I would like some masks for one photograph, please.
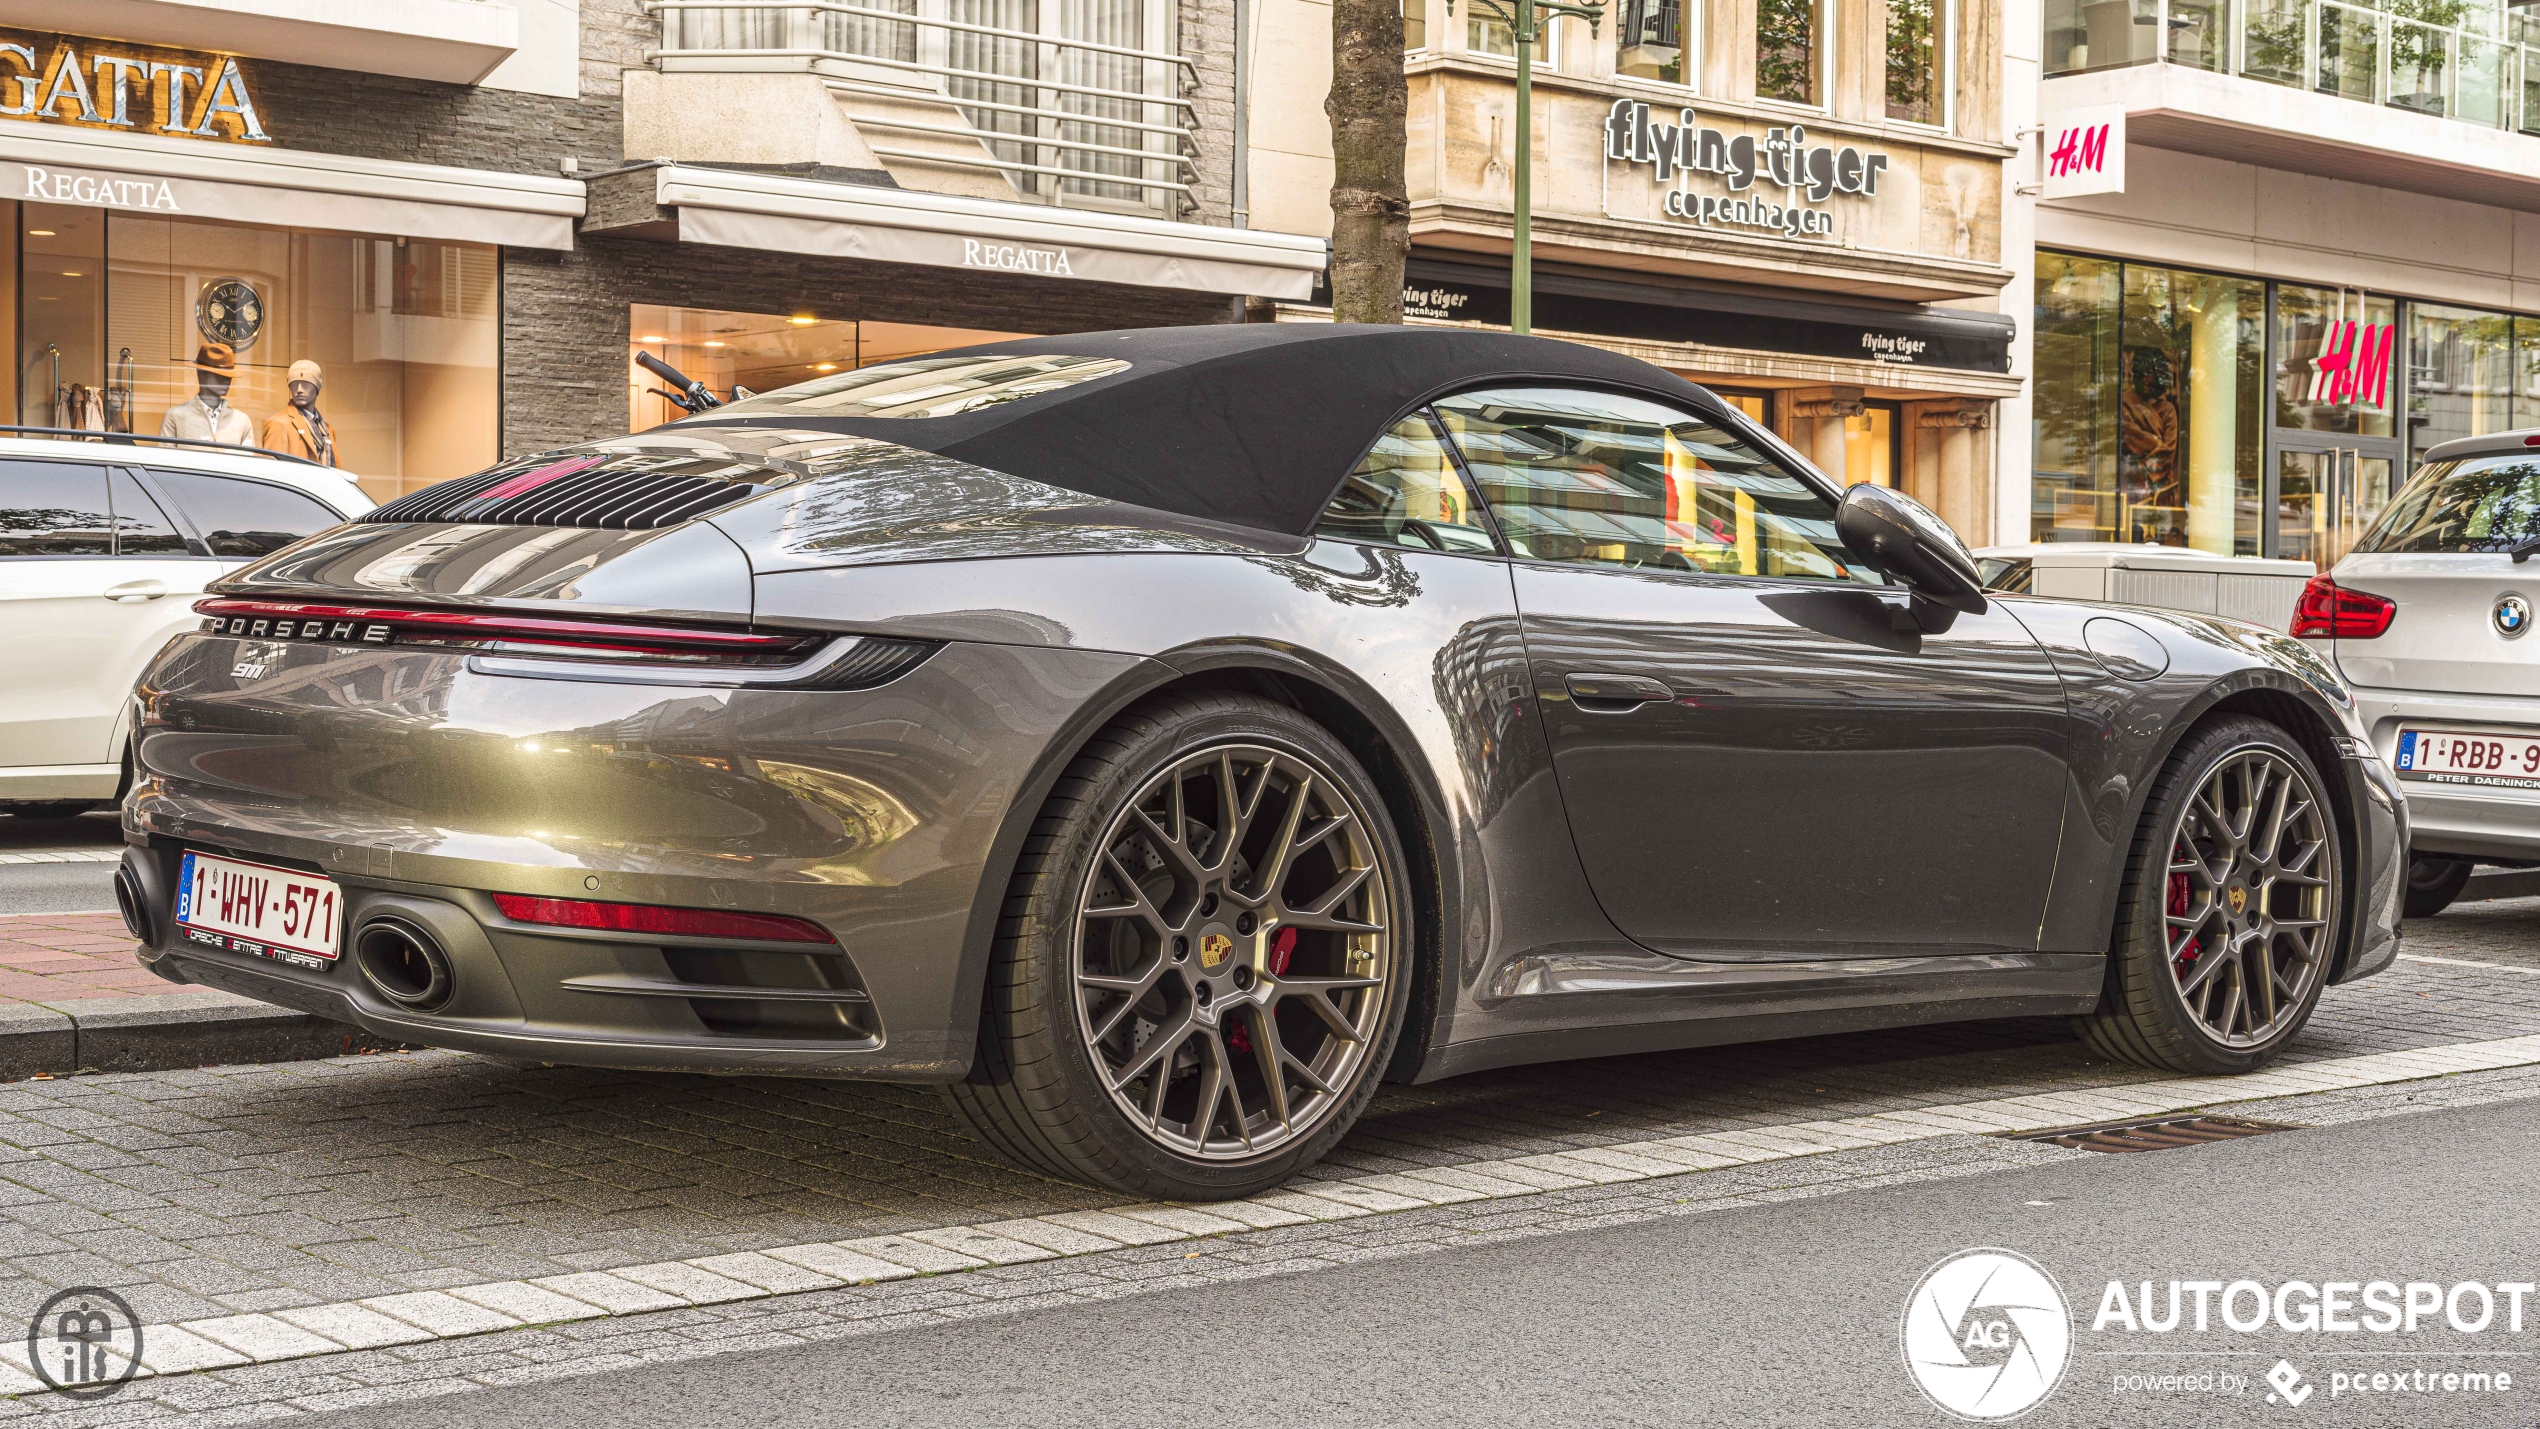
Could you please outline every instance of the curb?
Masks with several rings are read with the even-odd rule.
[[[2540,870],[2492,870],[2473,874],[2457,902],[2489,901],[2520,898],[2540,895]]]
[[[232,1064],[304,1060],[403,1047],[350,1025],[213,989],[0,1005],[0,1082],[87,1072],[148,1072]]]

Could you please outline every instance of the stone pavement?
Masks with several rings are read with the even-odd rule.
[[[17,1002],[47,1003],[63,999],[125,996],[169,992],[172,986],[140,966],[134,955],[135,941],[115,912],[0,915],[0,1003]]]

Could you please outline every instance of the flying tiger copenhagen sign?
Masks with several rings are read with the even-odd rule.
[[[1788,239],[1832,238],[1835,214],[1823,206],[1841,194],[1874,197],[1891,161],[1886,153],[1847,145],[1811,145],[1804,125],[1767,127],[1762,134],[1731,134],[1699,124],[1692,108],[1681,109],[1675,122],[1654,118],[1647,102],[1617,98],[1607,114],[1605,155],[1610,160],[1649,166],[1651,179],[1663,192],[1658,205],[1668,217],[1690,220],[1700,227],[1758,230]],[[1697,193],[1678,177],[1694,173],[1719,179],[1726,194]],[[1782,190],[1781,199],[1756,190],[1759,182]]]
[[[92,128],[252,143],[270,143],[245,72],[232,56],[151,49],[64,35],[40,35],[0,30],[0,118]]]

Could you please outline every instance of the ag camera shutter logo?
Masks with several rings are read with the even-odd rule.
[[[1935,1406],[1956,1417],[1975,1422],[2004,1422],[2023,1415],[2050,1396],[2069,1362],[2072,1332],[2067,1302],[2051,1274],[2035,1262],[2013,1251],[1981,1247],[1950,1256],[1928,1269],[1909,1295],[1901,1326],[1903,1358],[1918,1388]]]

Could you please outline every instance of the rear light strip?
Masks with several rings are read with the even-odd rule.
[[[2291,628],[2291,635],[2359,640],[2377,638],[2385,633],[2395,617],[2397,603],[2385,597],[2338,586],[2329,573],[2323,572],[2310,579],[2298,598]]]
[[[786,916],[494,893],[492,898],[499,912],[511,921],[596,931],[832,944],[835,937],[815,922]]]
[[[215,597],[196,602],[195,611],[207,617],[206,632],[249,638],[308,639],[374,644],[428,644],[519,654],[552,653],[592,657],[721,664],[788,665],[806,659],[826,643],[826,637],[611,621],[571,620],[504,613],[324,604]]]

